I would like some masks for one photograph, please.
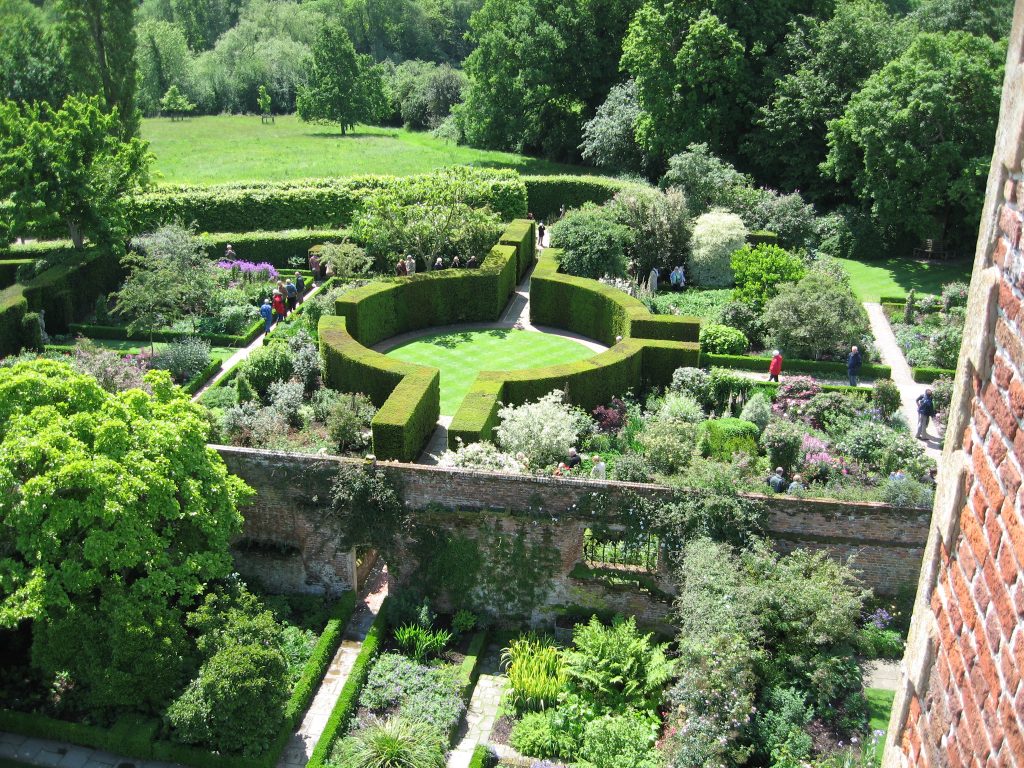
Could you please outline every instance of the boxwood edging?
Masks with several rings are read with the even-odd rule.
[[[492,768],[496,761],[495,756],[490,748],[485,744],[479,744],[475,749],[473,753],[469,764],[469,768]]]
[[[208,341],[215,346],[245,347],[252,343],[264,330],[264,321],[260,318],[248,326],[243,334],[234,335],[230,334],[195,332],[191,334],[177,331],[158,330],[150,334],[142,330],[130,334],[126,326],[109,326],[80,323],[70,323],[69,331],[92,339],[124,340],[146,342],[150,341],[173,342],[186,337],[193,337]]]
[[[355,593],[347,592],[331,607],[331,616],[300,676],[285,707],[283,722],[276,738],[268,750],[258,757],[221,755],[188,745],[156,740],[157,721],[136,716],[122,717],[110,728],[67,722],[36,714],[0,709],[0,729],[28,736],[62,741],[81,746],[105,750],[120,756],[145,760],[151,759],[172,761],[199,768],[275,768],[279,758],[315,695],[317,687],[341,642],[344,629],[355,608]]]
[[[942,377],[955,378],[956,371],[952,369],[948,369],[932,367],[925,367],[915,367],[911,368],[913,381],[920,383],[932,383],[937,379]]]
[[[475,634],[470,642],[466,656],[459,667],[459,677],[461,685],[461,697],[466,703],[467,709],[480,672],[479,661],[485,648],[488,634],[487,629],[482,629]],[[453,743],[462,719],[453,724],[449,736],[449,744]]]
[[[314,748],[307,764],[307,768],[323,768],[336,738],[347,725],[357,706],[359,696],[367,678],[371,664],[379,652],[383,641],[386,627],[385,610],[389,598],[385,598],[363,642],[361,649],[341,690],[326,724]]]
[[[705,353],[702,357],[702,363],[707,367],[716,367],[766,373],[771,360],[767,357],[757,357],[741,355],[722,355]],[[783,362],[783,374],[803,373],[825,375],[836,375],[843,379],[847,374],[846,363],[830,361],[817,361],[785,358]],[[892,371],[890,366],[864,364],[861,369],[860,377],[866,379],[891,378]]]

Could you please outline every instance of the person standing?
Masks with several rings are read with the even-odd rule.
[[[933,399],[933,390],[929,388],[925,390],[924,394],[920,395],[916,400],[918,416],[918,424],[916,437],[921,440],[927,440],[927,428],[930,420],[935,414]]]
[[[786,492],[791,494],[805,490],[806,486],[802,483],[802,475],[796,474],[793,479]]]
[[[451,260],[451,268],[456,269],[461,268],[462,264],[460,258],[457,253]]]
[[[414,257],[410,254],[408,254],[405,259],[406,273],[409,277],[416,273],[416,261]]]
[[[648,276],[647,287],[652,294],[657,292],[659,275],[658,267],[653,266]]]
[[[400,256],[396,262],[395,269],[395,274],[399,277],[407,275],[407,270],[405,260],[402,258]]]
[[[311,251],[308,260],[309,266],[313,276],[313,280],[316,282],[322,281],[321,268],[321,263],[319,255],[315,251]]]
[[[581,464],[581,459],[576,448],[571,446],[568,451],[568,457],[564,463],[568,469],[573,470]]]
[[[593,466],[591,470],[591,478],[599,480],[606,480],[606,464],[601,455],[596,454],[592,458]]]
[[[297,301],[300,305],[303,300],[305,292],[305,285],[303,276],[298,272],[295,273],[294,283],[297,290]]]
[[[270,332],[274,322],[274,313],[269,298],[265,298],[263,303],[259,309],[260,315],[263,318],[265,326],[265,334]]]
[[[287,303],[288,311],[290,312],[295,310],[297,306],[298,292],[297,287],[291,279],[286,282],[285,288],[287,299]]]
[[[232,260],[236,258],[236,253],[233,249],[232,244],[228,243],[225,250],[225,259]]]
[[[273,296],[272,306],[274,315],[274,321],[279,322],[284,319],[287,313],[285,298],[279,290],[275,289]]]
[[[771,489],[776,493],[783,493],[786,489],[786,482],[784,476],[784,471],[782,467],[777,467],[774,473],[769,477],[768,482]]]
[[[857,380],[862,366],[862,356],[857,346],[852,346],[850,354],[848,355],[847,366],[850,386],[858,386]]]
[[[543,222],[540,222],[537,227],[537,245],[542,248],[544,247],[544,240],[545,236],[546,228]]]
[[[783,358],[780,351],[776,349],[773,352],[773,356],[770,362],[768,373],[769,373],[768,382],[779,382],[779,376],[782,370]]]

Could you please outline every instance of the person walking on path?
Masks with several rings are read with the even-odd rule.
[[[265,333],[270,333],[274,320],[273,308],[271,306],[269,298],[265,298],[264,301],[259,310],[260,314],[264,321]]]
[[[648,290],[653,294],[657,292],[659,276],[659,272],[657,267],[653,266],[649,274],[647,284]]]
[[[297,287],[290,278],[285,285],[285,291],[287,298],[287,307],[289,312],[294,311],[297,306],[297,302],[298,292]]]
[[[321,267],[321,261],[319,255],[314,251],[309,256],[308,261],[310,269],[313,275],[313,279],[316,283],[322,280]]]
[[[284,297],[280,292],[275,289],[273,296],[272,306],[275,317],[275,322],[279,322],[284,319],[287,313],[286,305]]]
[[[544,240],[546,228],[543,222],[540,222],[537,227],[537,245],[542,248],[544,247]]]
[[[297,292],[297,303],[301,304],[305,293],[305,285],[303,276],[298,271],[295,274],[294,282]]]
[[[852,346],[847,362],[847,366],[850,386],[856,387],[859,384],[857,380],[862,366],[862,356],[857,346]]]
[[[918,425],[916,435],[917,439],[923,440],[927,440],[927,428],[931,417],[935,415],[935,410],[933,400],[933,390],[929,388],[921,395],[916,399],[918,418]]]
[[[410,254],[408,254],[405,259],[406,273],[409,276],[415,275],[416,271],[416,261],[414,257]]]
[[[783,358],[780,351],[776,349],[774,350],[772,359],[771,359],[768,371],[769,375],[768,380],[770,382],[779,382],[779,376],[782,370]]]

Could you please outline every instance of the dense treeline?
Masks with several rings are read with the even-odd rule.
[[[0,0],[0,95],[17,101],[44,100],[58,104],[71,93],[99,94],[109,110],[117,106],[127,136],[135,131],[138,113],[290,112],[347,126],[364,121],[439,130],[442,135],[478,146],[531,153],[659,180],[678,155],[699,144],[761,185],[785,193],[796,192],[823,211],[839,211],[860,244],[906,249],[929,237],[964,246],[973,240],[995,125],[1012,0],[628,0],[141,0]]]

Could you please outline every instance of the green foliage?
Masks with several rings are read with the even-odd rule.
[[[845,355],[851,345],[862,344],[869,330],[866,312],[847,284],[837,282],[824,274],[812,271],[798,282],[782,285],[777,296],[767,303],[764,315],[764,322],[773,344],[794,357],[818,360],[826,356]]]
[[[431,630],[418,625],[407,624],[395,629],[395,641],[401,649],[419,663],[423,663],[429,658],[439,656],[452,639],[452,633],[445,630]]]
[[[726,462],[730,461],[736,453],[742,453],[752,457],[757,455],[758,438],[760,431],[757,424],[741,419],[727,417],[708,420],[701,425],[699,443],[701,454],[706,457],[713,457]]]
[[[0,156],[7,158],[0,168],[0,196],[11,203],[0,210],[0,235],[6,230],[12,235],[59,224],[65,227],[75,247],[81,249],[86,238],[93,242],[119,248],[129,232],[125,197],[135,192],[146,182],[150,157],[144,143],[136,138],[120,139],[122,127],[117,110],[106,114],[100,109],[100,98],[69,97],[59,109],[44,103],[20,104],[8,101],[0,104]]]
[[[672,267],[685,264],[692,227],[685,197],[680,190],[672,189],[661,192],[653,188],[638,187],[630,190],[618,192],[608,206],[615,214],[619,222],[632,229],[632,236],[627,244],[626,253],[627,259],[634,264],[636,275],[647,275],[653,267]],[[691,312],[679,312],[685,315]]]
[[[616,193],[638,186],[635,182],[599,176],[558,175],[554,176],[527,176],[522,179],[527,191],[527,210],[533,213],[538,221],[551,221],[558,218],[560,209],[563,205],[568,209],[580,208],[584,203],[604,204],[613,198]]]
[[[562,655],[549,638],[532,633],[515,638],[508,647],[502,650],[501,663],[508,678],[510,687],[509,700],[519,711],[548,709],[555,705],[566,683],[566,669]]]
[[[772,467],[781,467],[787,471],[793,470],[800,458],[803,438],[807,432],[806,428],[800,424],[780,419],[769,423],[762,433],[760,440],[760,444],[768,456],[769,462]]]
[[[741,419],[755,424],[760,432],[764,431],[771,419],[771,404],[768,398],[765,394],[759,392],[752,395],[743,407],[740,417]]]
[[[160,102],[160,109],[163,114],[171,116],[173,120],[175,117],[182,118],[193,112],[197,106],[179,91],[178,85],[171,85],[167,90]]]
[[[905,431],[900,431],[876,422],[861,422],[854,425],[837,443],[840,450],[859,462],[865,467],[886,476],[894,471],[903,470],[911,477],[921,477],[935,462],[928,457],[920,443]]]
[[[691,423],[695,424],[704,420],[706,416],[700,403],[693,397],[688,394],[670,391],[664,397],[657,406],[657,410],[653,412],[652,417],[657,420],[665,421]]]
[[[758,716],[756,722],[758,737],[763,749],[771,758],[774,765],[792,765],[808,758],[812,750],[812,739],[805,729],[813,717],[813,710],[807,707],[803,694],[795,688],[774,687],[767,692],[765,704]]]
[[[245,485],[228,474],[220,459],[206,449],[207,422],[198,406],[191,404],[163,371],[145,375],[153,395],[137,390],[116,394],[104,393],[92,378],[75,373],[67,364],[41,360],[13,366],[0,384],[0,485],[11,490],[0,502],[0,512],[10,524],[0,568],[7,574],[0,619],[8,627],[28,619],[34,620],[33,661],[44,673],[68,672],[91,708],[159,707],[181,682],[184,647],[183,611],[209,580],[225,577],[232,567],[227,545],[242,524],[236,505],[245,499]],[[28,456],[39,447],[46,447],[45,458]],[[117,516],[102,511],[117,508]]]
[[[677,188],[683,191],[692,215],[699,215],[707,212],[712,208],[726,205],[732,189],[749,185],[750,179],[736,170],[732,165],[713,154],[706,143],[688,145],[686,150],[668,158],[668,167],[659,183],[662,188]]]
[[[890,379],[879,379],[874,382],[871,401],[873,406],[878,409],[881,416],[889,423],[898,412],[901,406],[901,396],[898,386]]]
[[[657,722],[641,714],[629,712],[625,714],[606,714],[587,723],[583,735],[579,764],[584,768],[616,768],[626,765],[636,768],[660,768],[663,762],[654,745],[659,731]]]
[[[434,726],[430,723],[398,717],[392,717],[358,730],[340,744],[328,765],[349,768],[442,768],[445,764],[445,754],[438,742]]]
[[[743,246],[748,229],[736,214],[715,210],[701,215],[695,222],[692,238],[692,247],[688,272],[689,278],[700,287],[726,287],[732,285],[734,281],[731,264],[732,254]]]
[[[984,170],[989,164],[989,147],[997,119],[1004,53],[1003,44],[961,32],[919,35],[905,52],[871,76],[849,102],[842,117],[829,125],[829,154],[823,170],[839,182],[850,181],[861,203],[871,206],[872,215],[879,226],[916,239],[935,238],[968,243],[967,233],[978,217],[984,192]]]
[[[476,626],[478,622],[477,616],[471,611],[460,609],[454,616],[452,622],[452,627],[455,633],[460,635],[472,631]]]
[[[438,128],[450,114],[454,106],[461,101],[466,82],[465,74],[446,63],[439,64],[425,61],[413,60],[400,63],[390,78],[389,87],[392,110],[401,120],[405,127],[417,130],[430,130]]]
[[[664,474],[674,474],[690,463],[696,444],[696,437],[692,424],[684,422],[676,422],[664,420],[656,420],[647,425],[638,438],[640,450],[655,471]]]
[[[565,669],[569,689],[577,693],[600,713],[614,713],[630,707],[640,710],[654,710],[660,701],[662,690],[672,675],[673,665],[665,656],[664,647],[651,642],[651,635],[643,635],[638,632],[634,618],[616,619],[610,627],[602,625],[595,616],[588,623],[576,625],[573,635],[574,646],[565,652]]]
[[[411,513],[404,507],[399,493],[383,470],[374,467],[345,464],[339,466],[337,476],[332,487],[330,520],[334,524],[344,546],[369,546],[385,554],[393,552],[400,538],[411,531]]]
[[[859,630],[856,641],[858,653],[866,659],[902,659],[905,649],[905,642],[900,633],[894,629],[880,628],[869,622]]]
[[[368,677],[360,699],[360,705],[376,713],[392,712],[416,721],[429,723],[439,735],[447,735],[457,723],[465,710],[458,667],[443,664],[430,666],[398,654],[385,653],[378,658]]]
[[[239,382],[244,379],[246,383],[261,400],[267,400],[271,384],[287,380],[293,373],[292,357],[287,346],[280,343],[271,343],[257,348],[240,365],[238,375]],[[240,399],[245,399],[240,396],[243,390],[239,387]]]
[[[673,374],[671,384],[671,390],[688,394],[704,407],[709,408],[712,403],[712,397],[709,373],[702,368],[692,367],[680,367]]]
[[[366,395],[354,394],[338,397],[328,411],[325,421],[329,436],[342,452],[355,450],[366,446],[365,435],[377,410]]]
[[[740,355],[746,352],[750,345],[748,339],[741,330],[724,325],[709,323],[701,326],[700,339],[702,350],[710,354]]]
[[[20,102],[44,101],[56,105],[63,100],[70,88],[68,62],[62,54],[60,37],[56,28],[49,23],[43,9],[30,3],[16,1],[0,3],[0,98]]]
[[[528,712],[515,722],[509,737],[509,744],[521,754],[539,758],[556,758],[571,753],[574,747],[573,740],[563,731],[560,714],[556,710],[548,709],[538,712]]]
[[[258,89],[257,104],[261,115],[266,116],[271,115],[271,108],[272,100],[270,95],[265,86],[261,84]]]
[[[583,158],[597,166],[615,172],[643,172],[647,164],[647,158],[636,142],[635,128],[641,113],[637,100],[636,81],[631,79],[626,82],[612,86],[604,102],[598,107],[594,117],[583,126],[581,152]]]
[[[746,246],[732,254],[731,264],[736,285],[733,294],[735,299],[748,304],[756,311],[760,312],[768,301],[776,295],[779,284],[799,281],[804,275],[806,271],[802,260],[797,256],[776,246],[763,244],[752,246]]]
[[[556,390],[536,401],[518,406],[504,406],[499,412],[500,423],[494,432],[499,448],[511,454],[523,453],[534,467],[545,467],[557,463],[565,458],[569,448],[577,444],[582,425],[580,413],[563,402],[563,393]]]
[[[884,481],[881,486],[881,500],[892,506],[908,508],[912,507],[930,509],[934,500],[934,486],[929,483],[923,483],[908,477],[903,479],[897,478],[890,478]]]
[[[569,212],[551,228],[551,245],[561,250],[556,254],[562,273],[595,279],[605,276],[622,277],[626,275],[626,252],[635,237],[630,228],[617,222],[615,213],[609,209],[588,204]]]

